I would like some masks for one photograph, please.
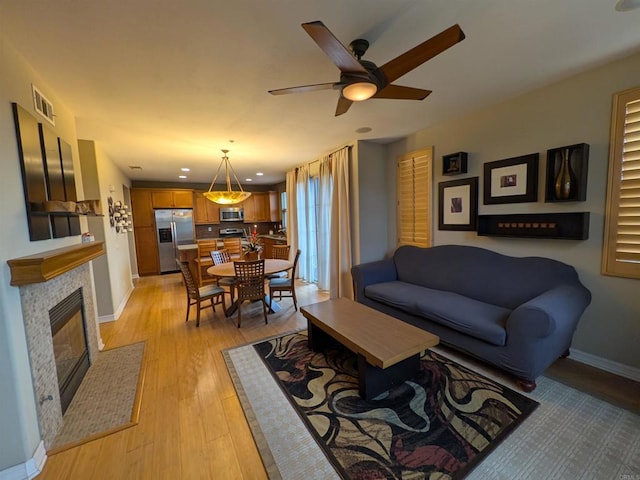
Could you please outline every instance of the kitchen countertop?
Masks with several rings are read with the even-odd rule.
[[[258,235],[258,238],[266,238],[275,240],[280,241],[285,241],[286,243],[287,238],[286,236],[280,235],[270,235],[267,234],[263,235]]]

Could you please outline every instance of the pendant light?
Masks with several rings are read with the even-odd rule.
[[[242,187],[231,165],[227,154],[230,150],[222,149],[223,155],[222,160],[207,192],[203,193],[204,197],[213,202],[224,205],[230,205],[239,203],[245,200],[251,196],[251,192],[245,192]],[[213,190],[216,180],[224,164],[225,169],[226,185],[226,190],[216,191]],[[239,188],[239,191],[233,191],[231,185],[231,180],[230,173],[232,173]]]

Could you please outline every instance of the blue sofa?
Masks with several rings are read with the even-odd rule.
[[[581,284],[574,267],[552,259],[537,257],[510,257],[482,248],[458,245],[444,245],[428,248],[405,246],[398,248],[391,259],[353,266],[352,271],[356,301],[440,336],[442,343],[464,351],[516,376],[520,387],[526,391],[534,390],[536,377],[558,358],[567,355],[579,319],[591,300],[591,293]]]

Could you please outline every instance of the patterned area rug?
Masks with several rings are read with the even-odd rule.
[[[144,357],[145,343],[141,342],[125,346],[101,351],[89,369],[63,417],[63,425],[47,454],[51,455],[121,430],[137,424],[144,374]]]
[[[432,352],[423,354],[420,373],[412,379],[370,401],[362,400],[358,393],[356,358],[349,350],[337,348],[322,354],[309,351],[306,333],[299,332],[255,344],[255,349],[265,362],[340,477],[347,479],[363,479],[462,478],[472,469],[535,409],[538,403],[506,387]]]

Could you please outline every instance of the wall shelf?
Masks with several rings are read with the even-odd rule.
[[[589,149],[589,145],[585,143],[581,143],[547,150],[546,184],[545,187],[545,202],[567,202],[586,201],[586,196],[588,165]],[[572,183],[571,189],[567,198],[561,198],[557,195],[555,187],[556,179],[559,173],[563,152],[570,152],[569,166],[571,171]]]
[[[568,213],[546,213],[491,215],[479,215],[478,220],[478,226],[477,235],[482,236],[491,236],[558,239],[588,240],[589,230],[589,212],[570,212]]]

